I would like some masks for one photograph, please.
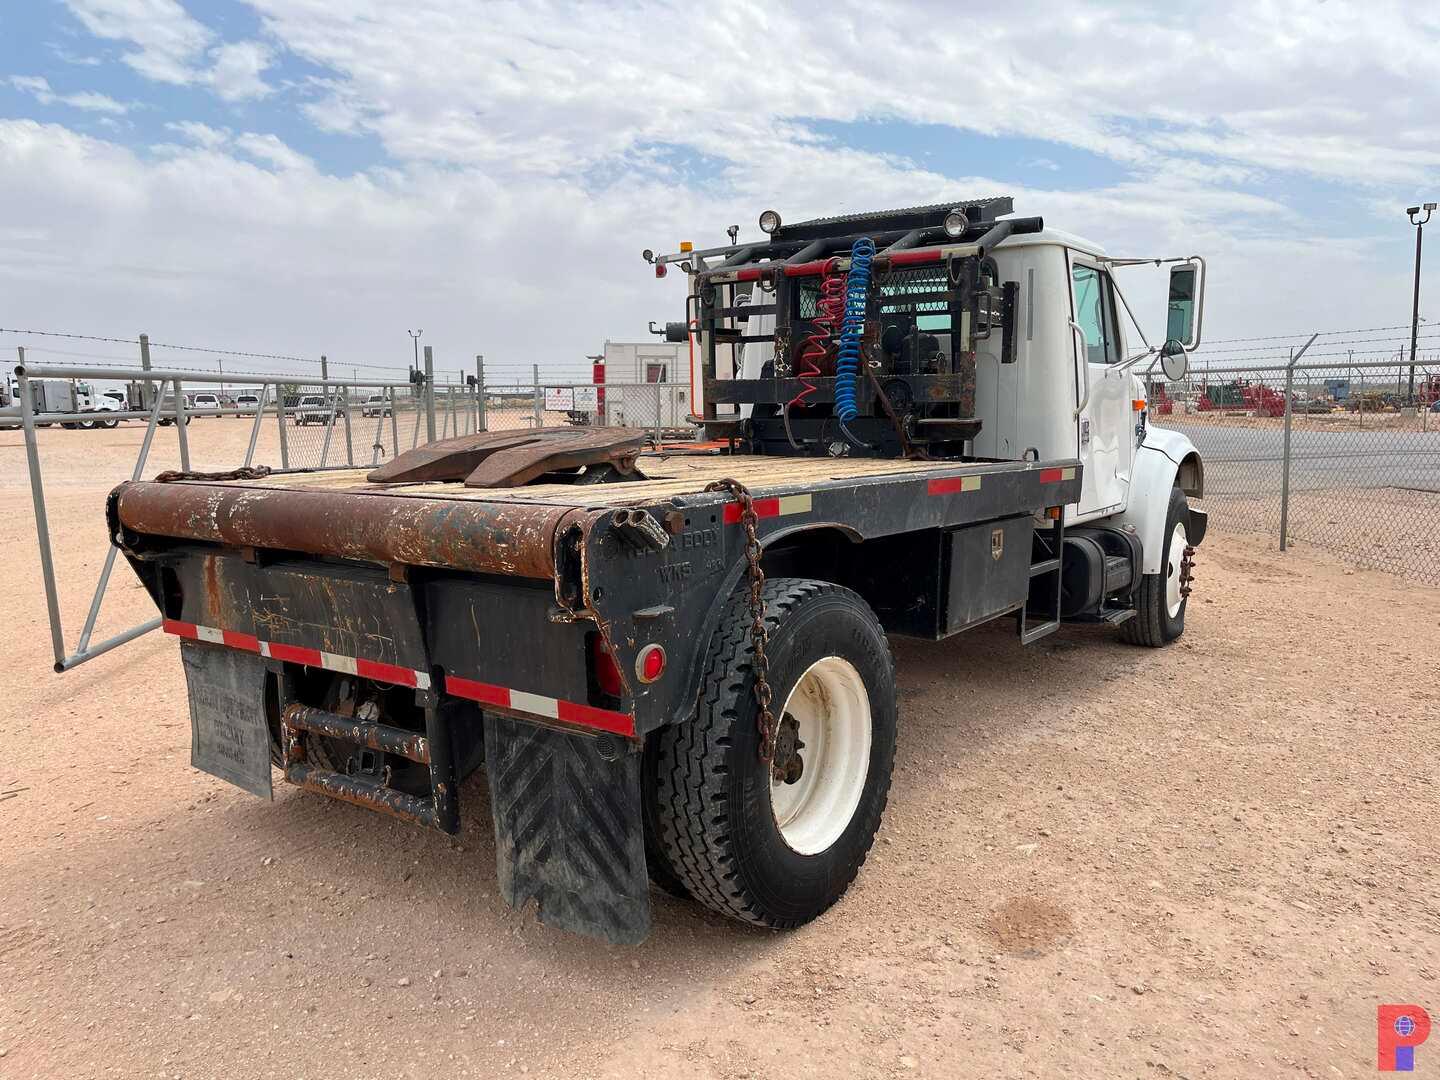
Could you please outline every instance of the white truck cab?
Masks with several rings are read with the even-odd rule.
[[[1201,336],[1205,266],[1201,258],[1115,258],[1087,239],[1047,226],[1040,217],[1015,217],[1008,196],[817,219],[786,226],[774,210],[760,214],[761,241],[740,241],[733,226],[729,246],[645,256],[660,277],[675,262],[689,277],[688,321],[666,325],[669,340],[690,340],[703,381],[691,384],[697,419],[768,453],[1080,462],[1079,497],[1063,506],[1066,572],[1079,559],[1066,595],[1084,597],[1077,614],[1124,618],[1107,597],[1140,614],[1121,633],[1155,646],[1180,636],[1195,545],[1206,535],[1207,515],[1187,502],[1204,494],[1200,454],[1183,434],[1151,426],[1141,373],[1160,365],[1168,379],[1182,378]],[[1163,346],[1150,345],[1115,280],[1119,268],[1168,265],[1170,277]]]
[[[981,341],[977,347],[976,410],[985,422],[973,445],[976,455],[1002,458],[1075,456],[1083,463],[1081,499],[1065,509],[1067,525],[1111,519],[1141,535],[1145,573],[1161,573],[1166,554],[1163,539],[1167,494],[1176,483],[1192,499],[1203,495],[1203,468],[1199,454],[1184,434],[1154,427],[1147,420],[1145,384],[1134,369],[1158,354],[1147,345],[1132,346],[1127,332],[1135,327],[1113,271],[1143,260],[1111,260],[1101,247],[1070,233],[1050,229],[1010,238],[993,252],[1002,279],[1020,282],[1015,363],[1001,364],[999,340]],[[1185,291],[1189,279],[1190,312],[1176,309],[1184,301],[1171,299],[1166,331],[1184,331],[1184,336],[1166,338],[1189,350],[1198,345],[1202,275],[1198,261],[1177,260],[1172,271],[1172,294]],[[1191,507],[1191,516],[1202,519],[1202,512]]]

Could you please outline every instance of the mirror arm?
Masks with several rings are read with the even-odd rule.
[[[1117,362],[1108,367],[1107,372],[1120,372],[1128,369],[1150,357],[1158,356],[1159,349],[1149,345],[1146,349],[1130,357]]]
[[[1113,293],[1119,297],[1128,317],[1147,348],[1152,348],[1132,310],[1118,283],[1112,275],[1111,282]]]

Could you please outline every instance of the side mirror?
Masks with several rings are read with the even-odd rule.
[[[1203,309],[1204,271],[1203,261],[1196,259],[1175,265],[1170,270],[1167,313],[1167,348],[1170,341],[1178,342],[1184,351],[1194,350],[1200,344]]]
[[[1166,378],[1174,383],[1183,380],[1188,373],[1188,355],[1181,341],[1172,337],[1166,341],[1160,352],[1162,370]]]

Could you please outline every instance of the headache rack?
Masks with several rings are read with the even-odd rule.
[[[660,275],[675,262],[691,276],[685,323],[675,329],[698,353],[705,423],[710,437],[729,437],[749,451],[762,453],[960,458],[982,426],[975,414],[976,349],[989,340],[1001,363],[1014,362],[1017,282],[1002,282],[991,251],[1008,236],[1041,231],[1041,217],[997,219],[1014,209],[1009,196],[817,219],[772,228],[767,240],[649,258]]]

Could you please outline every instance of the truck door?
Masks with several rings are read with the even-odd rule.
[[[1076,359],[1076,391],[1079,413],[1076,422],[1077,454],[1083,464],[1083,480],[1077,518],[1099,516],[1121,510],[1126,505],[1133,447],[1129,373],[1109,369],[1124,357],[1112,283],[1108,272],[1085,256],[1071,252],[1072,301],[1074,314],[1071,337]]]

